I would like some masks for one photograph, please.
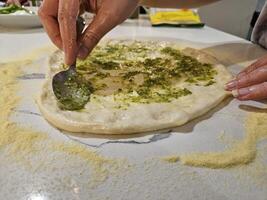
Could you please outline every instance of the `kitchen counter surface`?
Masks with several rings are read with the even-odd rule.
[[[64,133],[54,128],[43,119],[35,103],[34,97],[39,92],[48,68],[41,65],[45,63],[52,45],[48,38],[42,29],[18,30],[0,27],[0,65],[19,59],[27,58],[34,51],[35,56],[32,62],[20,62],[26,66],[24,70],[25,74],[20,77],[21,88],[18,95],[22,98],[17,108],[13,110],[12,120],[38,131],[44,132],[55,141],[67,144],[72,140],[72,145],[80,145],[86,148],[89,152],[96,151],[101,155],[114,160],[119,160],[120,164],[108,166],[104,170],[102,164],[93,162],[86,156],[71,154],[65,151],[59,152],[50,150],[51,145],[44,143],[38,153],[29,152],[25,163],[10,158],[0,146],[0,199],[32,200],[77,199],[94,199],[101,200],[108,199],[137,200],[145,199],[150,200],[203,199],[226,200],[224,199],[261,200],[267,199],[267,179],[266,140],[257,145],[259,149],[265,149],[265,155],[262,159],[257,156],[255,161],[248,165],[224,169],[214,169],[191,167],[183,165],[179,162],[173,163],[164,162],[161,157],[193,152],[206,152],[223,151],[230,144],[225,140],[221,140],[222,137],[230,141],[241,140],[244,135],[244,120],[249,111],[243,107],[248,106],[264,107],[266,104],[258,102],[242,102],[229,98],[205,115],[183,126],[174,129],[145,134],[119,137],[111,137]],[[203,49],[213,55],[228,68],[234,74],[265,53],[265,50],[242,39],[214,29],[209,27],[199,29],[155,27],[151,27],[147,20],[128,20],[110,32],[105,38],[112,38],[165,40],[178,42],[183,46],[190,46]],[[48,45],[49,50],[45,50]],[[44,50],[36,50],[40,48]]]

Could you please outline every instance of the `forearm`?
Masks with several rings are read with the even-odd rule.
[[[169,8],[195,8],[199,7],[212,3],[220,1],[221,0],[140,0],[140,5],[142,5],[152,7]]]

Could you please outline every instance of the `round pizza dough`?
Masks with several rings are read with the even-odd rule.
[[[229,94],[224,89],[225,83],[231,80],[232,76],[223,65],[219,64],[215,58],[199,50],[188,48],[180,50],[186,55],[192,56],[201,62],[211,63],[218,73],[214,76],[215,83],[208,86],[199,86],[185,82],[179,82],[179,87],[187,87],[192,93],[191,95],[183,96],[168,103],[151,103],[147,104],[135,103],[131,104],[125,109],[117,109],[115,100],[112,95],[105,96],[101,97],[101,102],[95,101],[90,101],[86,104],[85,108],[79,111],[73,111],[61,110],[58,106],[58,102],[52,91],[52,79],[53,75],[62,70],[61,65],[63,61],[63,55],[58,52],[54,53],[47,64],[50,68],[43,87],[37,101],[40,110],[44,117],[48,121],[54,126],[60,129],[71,132],[80,132],[98,134],[128,134],[152,131],[180,126],[197,117],[202,115],[217,105]],[[156,42],[156,45],[174,46],[176,44],[163,42]]]

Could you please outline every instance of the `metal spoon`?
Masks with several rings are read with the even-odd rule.
[[[89,100],[92,89],[91,84],[83,80],[81,76],[77,74],[76,67],[76,62],[70,66],[69,67],[66,71],[62,71],[54,75],[52,82],[52,85],[53,91],[59,103],[59,105],[62,109],[69,110],[77,110],[82,109]],[[77,38],[79,38],[83,30],[85,24],[83,18],[79,17],[78,17],[77,22]]]

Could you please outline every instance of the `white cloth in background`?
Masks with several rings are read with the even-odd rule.
[[[262,9],[259,17],[256,23],[252,33],[251,41],[258,44],[263,47],[267,49],[267,3],[265,3]]]

